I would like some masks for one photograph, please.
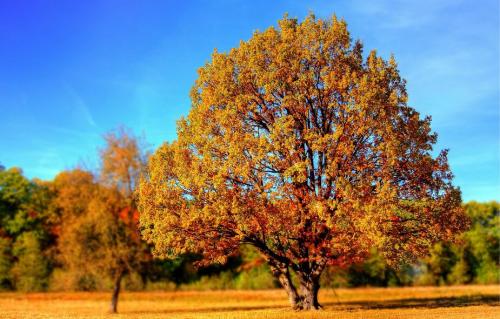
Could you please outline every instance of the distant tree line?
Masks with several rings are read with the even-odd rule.
[[[123,281],[126,288],[131,290],[154,289],[261,289],[278,287],[279,283],[274,279],[268,266],[254,248],[244,245],[224,263],[195,267],[201,256],[187,253],[173,260],[157,260],[152,258],[149,247],[140,237],[135,189],[148,157],[143,141],[124,128],[105,135],[105,146],[100,152],[100,168],[94,172],[79,168],[61,172],[51,181],[31,180],[24,176],[21,169],[0,167],[0,289],[26,291],[69,290],[113,290],[111,311],[115,311],[119,291]],[[500,204],[496,202],[470,202],[463,205],[471,221],[471,228],[461,235],[458,244],[440,242],[434,246],[429,257],[420,260],[416,263],[390,266],[375,249],[364,262],[342,267],[328,267],[321,277],[321,286],[326,287],[384,286],[422,285],[483,284],[499,283],[500,237]]]
[[[454,244],[446,242],[441,242],[434,245],[428,257],[424,258],[413,264],[403,264],[398,267],[389,267],[382,257],[374,250],[371,255],[364,263],[353,265],[344,269],[332,269],[322,278],[325,285],[354,287],[359,286],[400,286],[419,285],[432,286],[470,284],[500,284],[500,203],[495,201],[481,203],[472,201],[462,205],[471,221],[470,229],[459,236],[458,243]]]

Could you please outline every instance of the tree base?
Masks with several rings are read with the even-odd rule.
[[[323,306],[319,305],[311,306],[305,306],[301,304],[297,304],[297,305],[292,306],[293,310],[298,311],[321,311],[323,310]]]

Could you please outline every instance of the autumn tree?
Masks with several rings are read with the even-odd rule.
[[[107,217],[107,221],[111,224],[104,231],[114,230],[113,236],[107,239],[107,246],[111,252],[107,254],[113,258],[115,262],[109,263],[115,281],[110,309],[111,312],[116,312],[121,283],[123,276],[141,268],[144,263],[149,260],[149,250],[145,242],[141,238],[138,227],[138,215],[135,192],[136,187],[145,168],[148,156],[144,139],[136,136],[128,129],[120,126],[117,130],[107,133],[104,137],[106,144],[100,151],[101,165],[100,180],[103,184],[116,191],[125,200],[120,211],[113,211],[114,218]],[[96,206],[95,211],[108,211],[104,206]]]
[[[61,271],[56,273],[54,280],[57,285],[61,286],[60,281],[66,286],[60,288],[66,289],[90,290],[101,286],[95,281],[99,280],[102,281],[103,270],[94,268],[95,261],[89,253],[93,253],[100,246],[95,247],[94,242],[85,237],[86,229],[85,225],[88,221],[89,204],[99,193],[99,187],[92,173],[79,168],[61,172],[55,177],[51,186],[55,195],[51,204],[55,213],[57,227],[56,232],[58,236],[57,242],[59,267]]]
[[[103,182],[116,188],[127,198],[134,209],[136,205],[134,198],[135,189],[139,181],[141,174],[146,166],[148,154],[145,150],[147,146],[143,138],[137,137],[130,130],[125,127],[119,127],[119,128],[104,135],[105,145],[100,151],[101,165],[100,178]]]
[[[189,115],[178,122],[178,139],[159,148],[149,161],[148,176],[140,184],[140,203],[142,234],[154,246],[157,257],[172,257],[189,251],[203,254],[202,263],[222,262],[243,244],[252,245],[264,256],[276,277],[287,292],[292,307],[299,309],[319,309],[320,305],[317,298],[320,276],[326,265],[345,265],[365,259],[371,247],[375,247],[390,261],[409,260],[425,254],[430,246],[439,240],[450,239],[466,226],[459,190],[452,185],[452,176],[447,161],[447,151],[433,152],[437,137],[431,130],[429,117],[421,117],[417,111],[408,105],[405,81],[400,77],[394,57],[386,61],[373,51],[363,57],[362,43],[352,41],[345,22],[336,18],[321,20],[311,15],[302,22],[284,16],[277,27],[254,33],[252,37],[227,53],[214,52],[211,61],[201,68],[191,94],[192,106]],[[292,280],[291,271],[298,276],[298,288]]]
[[[76,168],[74,169],[61,172],[55,177],[51,185],[52,190],[56,195],[52,201],[56,214],[61,221],[55,222],[58,224],[71,223],[72,218],[80,216],[85,213],[88,204],[94,196],[96,187],[96,181],[93,173],[80,168]]]
[[[54,202],[61,211],[61,237],[59,243],[61,258],[65,267],[78,274],[84,288],[91,288],[96,277],[104,280],[107,275],[113,279],[113,289],[110,311],[116,312],[122,279],[126,275],[140,270],[150,259],[148,247],[141,239],[138,227],[138,215],[136,202],[134,196],[134,190],[140,174],[145,165],[146,155],[139,139],[126,129],[122,128],[105,135],[105,146],[99,151],[101,162],[99,175],[95,176],[91,173],[79,169],[59,174],[54,182],[57,192]]]
[[[60,239],[61,258],[65,267],[73,276],[76,285],[81,289],[93,289],[107,287],[103,283],[109,278],[113,281],[113,291],[110,310],[116,313],[121,282],[124,276],[140,268],[143,262],[148,260],[147,253],[138,233],[136,223],[130,225],[125,217],[128,213],[129,208],[124,197],[115,189],[96,184],[93,196],[87,204],[84,214],[74,217],[71,223],[66,223]]]

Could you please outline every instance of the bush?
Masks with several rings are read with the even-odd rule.
[[[480,284],[496,284],[500,283],[500,274],[499,267],[495,262],[490,259],[491,260],[483,260],[483,261],[477,269],[476,282]]]
[[[203,276],[198,280],[188,284],[182,285],[181,288],[183,290],[222,290],[235,289],[235,280],[234,282],[235,274],[231,271],[225,271],[215,275]]]
[[[246,271],[242,271],[235,279],[235,289],[270,289],[278,287],[276,282],[267,265],[263,265],[258,267],[252,268]]]

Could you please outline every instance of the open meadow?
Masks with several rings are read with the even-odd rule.
[[[125,292],[119,301],[119,313],[114,315],[107,314],[110,293],[33,293],[29,294],[13,293],[0,293],[0,318],[219,318],[357,318],[476,318],[480,319],[500,318],[500,286],[455,286],[450,287],[380,288],[366,288],[330,290],[325,289],[320,292],[320,298],[325,310],[308,312],[297,312],[289,309],[285,293],[281,290],[245,291],[209,291],[147,292]]]

